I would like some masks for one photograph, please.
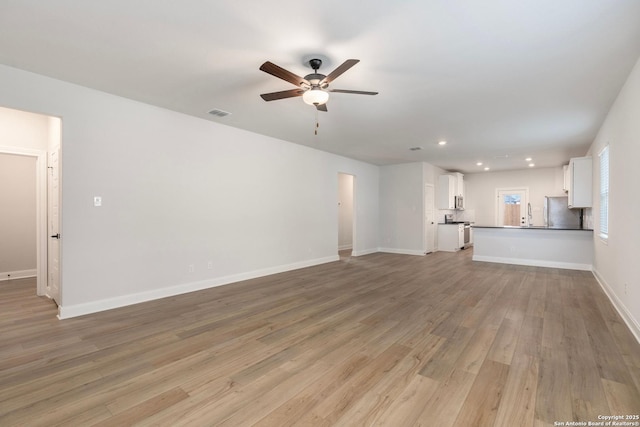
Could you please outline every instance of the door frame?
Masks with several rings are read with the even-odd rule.
[[[495,193],[495,218],[494,216],[495,225],[498,226],[500,221],[500,192],[524,192],[525,196],[525,199],[521,205],[521,209],[526,209],[527,205],[529,202],[529,187],[520,186],[516,187],[512,187],[496,188]],[[527,220],[527,226],[528,224],[528,218]]]
[[[338,193],[340,192],[340,175],[347,175],[352,177],[351,208],[352,206],[351,219],[351,226],[352,230],[351,241],[351,252],[352,257],[356,249],[356,199],[355,195],[356,189],[356,175],[352,173],[344,172],[337,172],[338,189]],[[338,239],[338,251],[340,251],[340,243],[339,239],[340,231],[340,208],[339,204],[340,200],[340,194],[338,194],[338,232],[337,231]]]
[[[47,244],[48,246],[47,222],[47,151],[27,148],[4,146],[0,146],[0,154],[7,154],[31,157],[36,157],[36,272],[36,292],[38,296],[48,296]]]
[[[423,236],[424,241],[423,244],[424,252],[425,254],[429,253],[436,252],[437,244],[436,240],[437,232],[437,225],[435,222],[436,200],[435,199],[435,188],[434,184],[429,183],[425,183],[423,189],[423,225],[424,229]],[[428,253],[428,245],[427,230],[429,226],[427,223],[426,200],[427,200],[427,187],[429,187],[433,196],[431,203],[433,207],[432,214],[434,221],[432,221],[433,227],[433,239],[432,251]]]

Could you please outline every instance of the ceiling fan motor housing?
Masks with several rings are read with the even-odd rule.
[[[325,79],[326,75],[318,73],[318,70],[322,64],[322,60],[318,59],[311,59],[309,62],[310,67],[314,70],[314,73],[309,74],[305,76],[305,79],[311,83],[313,87],[319,87],[322,89],[328,88],[328,83],[324,83],[321,85],[318,84]]]
[[[305,76],[304,78],[311,83],[312,87],[320,87],[324,89],[328,86],[328,83],[324,82],[321,86],[320,83],[326,76],[322,74],[317,73],[313,73]]]

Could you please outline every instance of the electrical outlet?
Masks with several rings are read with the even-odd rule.
[[[624,292],[625,296],[627,295],[628,285],[628,283],[625,283],[624,286]]]
[[[188,272],[190,273],[194,273],[195,269],[195,268],[194,264],[190,264],[189,266],[188,264]]]
[[[213,269],[213,261],[208,261],[207,266],[207,267],[209,270]]]

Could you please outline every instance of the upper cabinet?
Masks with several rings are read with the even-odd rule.
[[[569,208],[587,208],[592,207],[592,194],[593,190],[592,181],[592,157],[580,157],[571,159],[566,171],[565,188],[568,192],[568,202]]]
[[[454,180],[456,183],[456,196],[460,197],[464,197],[464,187],[463,174],[459,173],[453,173],[452,176],[454,176]]]
[[[443,175],[439,176],[438,189],[438,204],[437,202],[438,209],[464,209],[464,189],[463,174],[457,173],[453,173],[451,174]]]

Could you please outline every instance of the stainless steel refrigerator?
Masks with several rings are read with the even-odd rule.
[[[545,226],[552,228],[557,228],[578,229],[582,228],[582,209],[568,209],[568,197],[564,196],[554,197],[546,196],[544,203],[544,216]]]

